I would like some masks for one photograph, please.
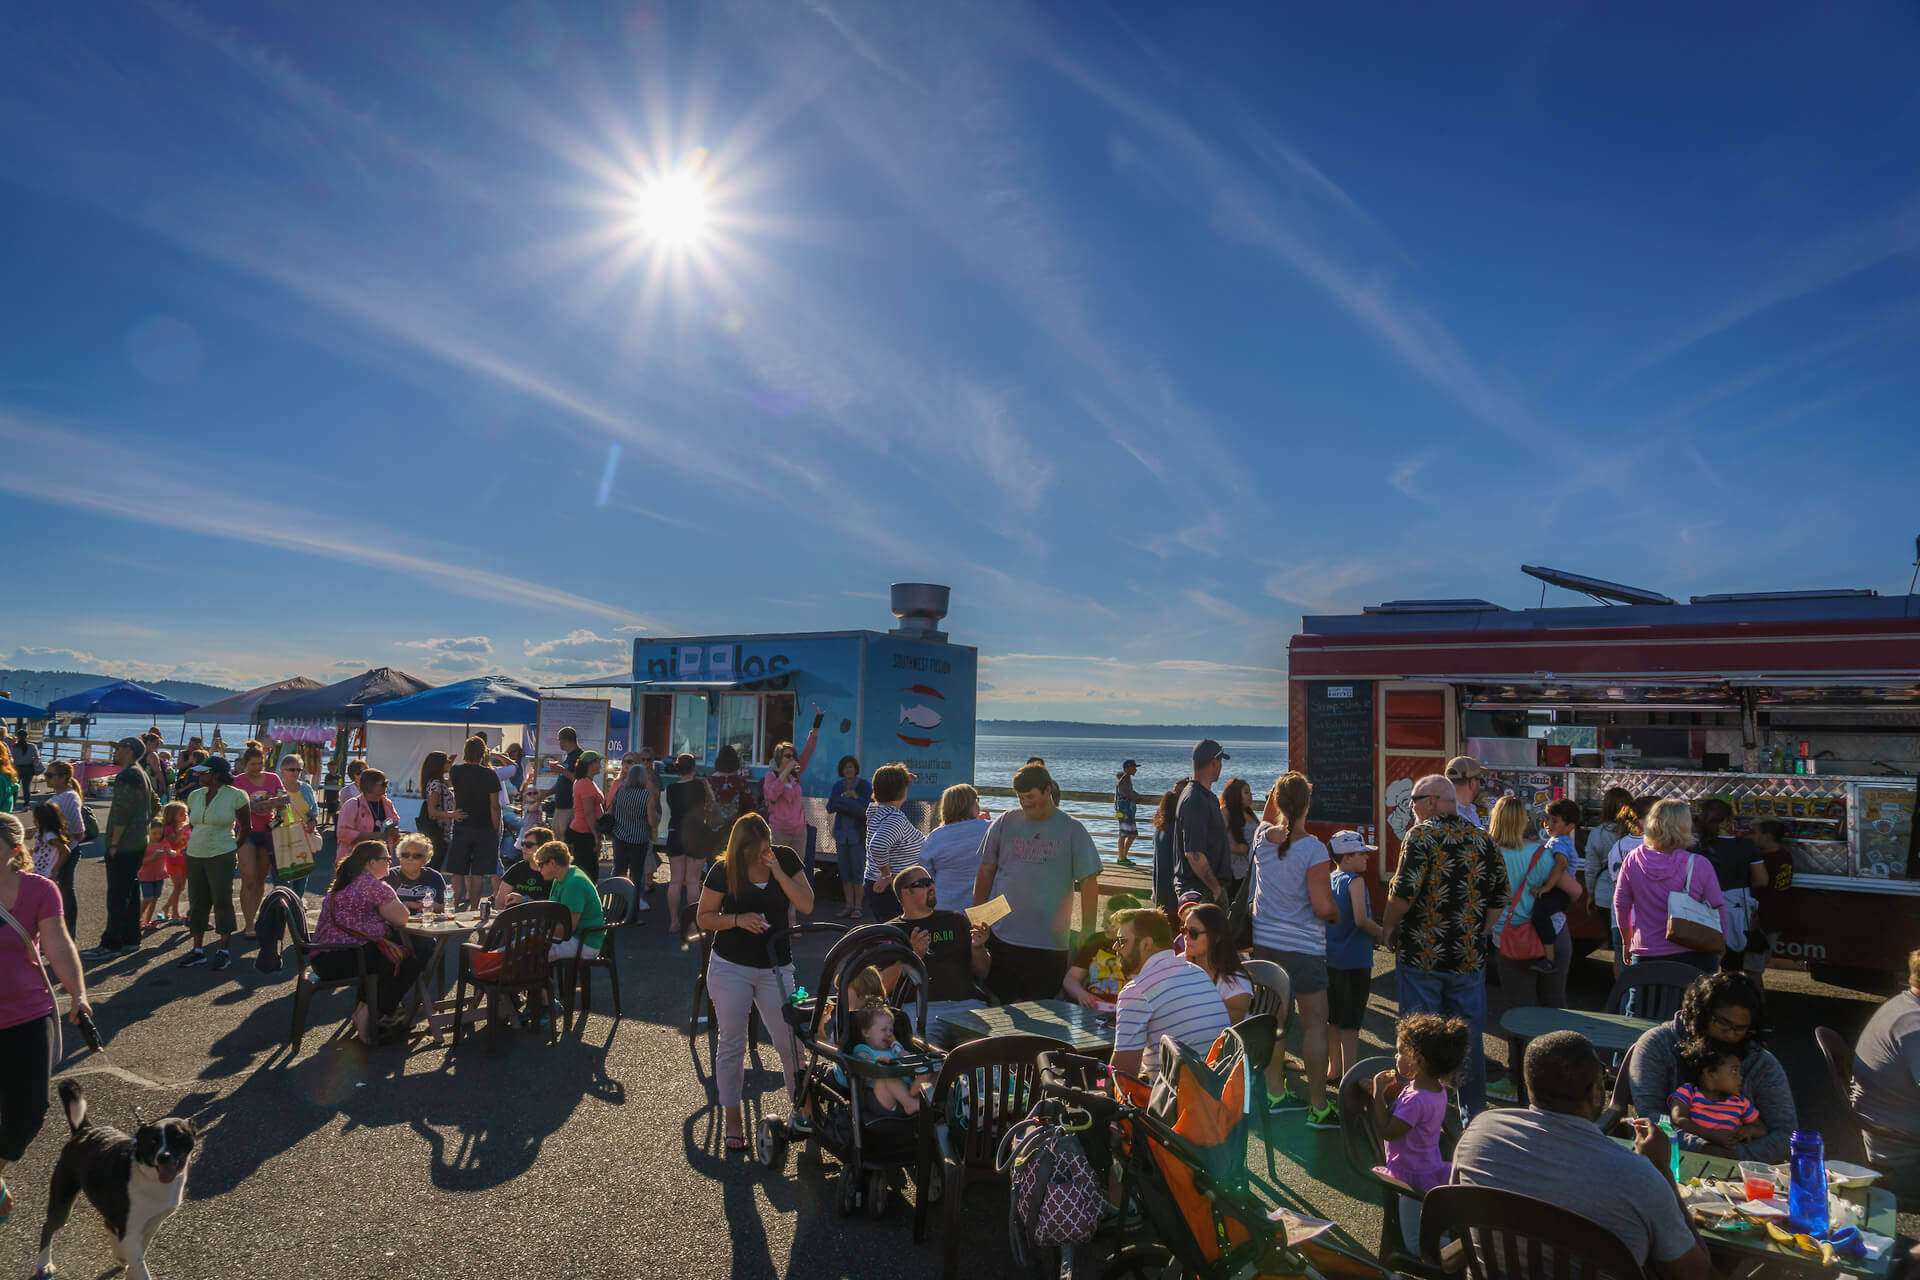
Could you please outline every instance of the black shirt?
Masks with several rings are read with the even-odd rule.
[[[667,841],[670,854],[674,856],[687,856],[683,838],[685,818],[704,803],[706,792],[705,783],[697,777],[674,782],[667,787],[666,796],[669,818]]]
[[[548,899],[550,886],[539,870],[522,859],[517,859],[506,868],[500,879],[514,892],[518,893],[531,901],[544,901]]]
[[[454,794],[454,806],[467,815],[460,825],[472,829],[493,830],[491,801],[500,792],[500,778],[492,769],[482,764],[463,763],[452,766],[449,775]]]
[[[385,879],[402,903],[412,911],[417,910],[422,902],[429,897],[438,897],[443,903],[449,901],[447,884],[441,873],[429,867],[423,868],[419,878],[409,880],[397,866]]]
[[[1177,806],[1176,824],[1185,854],[1205,857],[1217,879],[1223,884],[1230,879],[1230,841],[1225,819],[1217,798],[1207,787],[1195,781],[1189,783]],[[1176,874],[1184,882],[1190,880],[1198,887],[1199,878],[1183,858],[1176,866]]]
[[[1719,886],[1723,892],[1751,888],[1751,865],[1764,859],[1752,842],[1742,837],[1722,836],[1709,841],[1701,841],[1696,850],[1714,866]]]
[[[932,940],[924,960],[929,986],[928,999],[934,1001],[955,1001],[975,998],[974,981],[971,965],[971,925],[964,913],[948,910],[936,910],[927,916],[916,920],[901,918],[892,922],[912,936],[915,930],[926,929]]]
[[[584,751],[577,747],[563,755],[560,767],[561,775],[550,790],[549,794],[557,808],[570,810],[572,806],[572,789],[574,781],[574,767]]]
[[[759,887],[749,884],[745,893],[737,897],[729,893],[726,863],[718,861],[709,871],[703,887],[723,894],[718,911],[722,914],[762,914],[769,923],[768,932],[757,934],[733,926],[713,933],[713,953],[732,963],[751,968],[770,968],[769,941],[773,939],[780,964],[790,963],[789,916],[791,905],[784,888],[772,877]],[[775,848],[781,867],[791,878],[805,875],[799,858],[783,848]]]

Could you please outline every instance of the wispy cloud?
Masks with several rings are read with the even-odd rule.
[[[465,637],[443,637],[414,641],[401,641],[395,642],[401,647],[420,649],[438,653],[474,655],[490,654],[493,647],[488,636],[469,636]]]
[[[521,607],[651,626],[659,624],[631,610],[469,564],[451,549],[423,546],[396,532],[365,525],[344,525],[337,514],[256,500],[156,472],[151,451],[128,450],[105,436],[84,433],[0,406],[0,440],[7,440],[14,465],[0,471],[0,491],[144,524],[230,539],[398,573],[452,594]],[[187,474],[208,475],[215,470],[211,461],[173,450],[173,461]],[[74,458],[87,459],[83,470],[68,464]]]

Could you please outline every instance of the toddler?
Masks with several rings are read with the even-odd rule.
[[[148,828],[145,855],[136,877],[141,898],[140,927],[143,932],[156,927],[155,913],[159,905],[162,886],[167,879],[166,863],[168,852],[164,825],[156,820]]]
[[[1378,1073],[1373,1082],[1374,1123],[1385,1147],[1385,1172],[1423,1193],[1450,1180],[1451,1166],[1440,1154],[1439,1139],[1447,1108],[1446,1088],[1463,1066],[1470,1048],[1470,1027],[1463,1018],[1445,1018],[1428,1012],[1402,1016],[1396,1027],[1396,1068]]]
[[[866,1061],[889,1063],[898,1062],[903,1055],[894,1038],[892,1013],[885,1004],[871,999],[854,1013],[854,1026],[861,1040],[853,1046],[853,1056]],[[923,1075],[911,1083],[895,1078],[876,1079],[868,1083],[878,1105],[883,1111],[916,1114],[920,1107],[920,1091],[931,1090],[933,1083],[931,1077]]]
[[[186,850],[191,831],[187,804],[176,801],[167,804],[161,809],[160,820],[163,840],[167,848],[165,868],[171,887],[167,902],[157,918],[161,920],[178,921],[182,919],[179,911],[180,901],[186,886]]]
[[[36,830],[35,843],[32,851],[33,873],[49,879],[54,879],[58,870],[70,854],[70,841],[63,815],[58,805],[52,802],[43,802],[33,807],[32,814]]]
[[[1753,1101],[1741,1094],[1742,1072],[1739,1054],[1731,1047],[1708,1040],[1693,1040],[1682,1046],[1678,1057],[1690,1083],[1682,1084],[1669,1099],[1673,1128],[1694,1135],[1709,1143],[1727,1147],[1764,1137],[1768,1132]]]
[[[1531,915],[1531,921],[1546,953],[1534,962],[1532,967],[1536,972],[1553,973],[1555,966],[1554,950],[1559,928],[1565,921],[1564,913],[1570,904],[1570,895],[1563,889],[1556,887],[1538,894]],[[1580,815],[1578,803],[1568,798],[1549,803],[1544,813],[1543,826],[1546,835],[1544,856],[1550,860],[1557,854],[1563,857],[1569,870],[1579,865],[1573,837]]]

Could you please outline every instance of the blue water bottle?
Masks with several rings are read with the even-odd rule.
[[[1822,1137],[1817,1131],[1796,1129],[1791,1134],[1789,1166],[1789,1222],[1793,1230],[1820,1239],[1827,1235],[1829,1226],[1828,1187]]]

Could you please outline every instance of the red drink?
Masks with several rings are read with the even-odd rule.
[[[1744,1180],[1746,1197],[1751,1201],[1772,1199],[1776,1193],[1775,1185],[1770,1178],[1761,1178],[1747,1175]]]

